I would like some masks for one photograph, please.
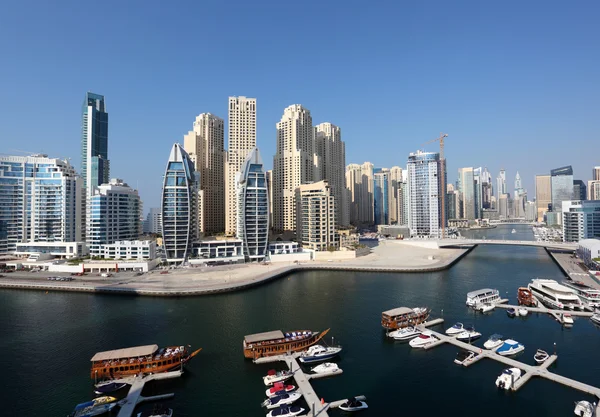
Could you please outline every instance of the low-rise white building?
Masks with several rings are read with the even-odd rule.
[[[593,269],[597,269],[600,265],[600,261],[594,261],[594,259],[600,259],[600,239],[583,239],[585,240],[580,240],[576,251],[578,256],[584,263],[588,268]]]
[[[231,239],[221,240],[216,239],[212,240],[205,240],[197,242],[194,250],[198,257],[190,259],[190,264],[209,264],[232,263],[237,263],[244,262],[243,245],[243,241],[240,239]]]
[[[111,244],[102,245],[102,250],[101,248],[102,255],[105,259],[134,260],[151,260],[156,258],[157,245],[155,241],[148,240],[140,241],[139,240],[131,241],[125,240],[127,241],[117,241]]]
[[[86,256],[89,252],[85,242],[29,242],[25,243],[16,243],[16,250],[14,254],[22,258],[26,257],[31,261],[44,260],[54,258],[66,259],[75,258]]]
[[[288,254],[300,252],[302,251],[297,242],[287,241],[276,241],[274,242],[269,242],[268,251],[270,255],[277,254]]]

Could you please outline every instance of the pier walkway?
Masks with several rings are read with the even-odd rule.
[[[572,316],[587,317],[591,317],[594,313],[587,311],[565,310],[557,310],[549,309],[544,306],[540,304],[538,307],[524,307],[530,312],[541,313],[545,313],[550,315],[554,317],[559,323],[562,323],[562,314],[567,313]],[[520,306],[501,304],[496,304],[496,307],[507,309],[510,308],[518,309],[524,306]]]
[[[116,380],[113,382],[121,382],[131,384],[127,397],[118,402],[120,409],[117,417],[129,417],[133,416],[135,408],[138,404],[147,401],[152,401],[172,398],[175,394],[166,394],[149,397],[143,397],[141,393],[146,383],[155,380],[160,380],[180,377],[183,372],[179,370],[170,372],[140,376],[124,378],[121,380]]]
[[[489,350],[460,341],[453,337],[426,329],[433,324],[425,323],[415,327],[423,331],[427,330],[440,340],[425,347],[425,351],[445,343],[449,343],[458,347],[477,353],[478,355],[475,359],[464,365],[469,366],[478,361],[484,358],[488,358],[500,362],[509,366],[519,368],[527,373],[515,383],[514,391],[520,389],[528,380],[534,376],[539,376],[586,393],[600,398],[600,388],[596,387],[550,372],[547,368],[557,359],[557,355],[551,355],[549,359],[540,366],[532,366],[504,356],[499,355],[494,351]]]

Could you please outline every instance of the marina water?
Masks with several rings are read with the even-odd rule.
[[[448,271],[423,274],[335,272],[302,272],[244,292],[189,298],[158,298],[0,290],[0,350],[4,369],[0,377],[3,416],[66,416],[76,403],[91,399],[90,358],[98,351],[145,344],[171,345],[186,344],[204,348],[181,379],[152,383],[144,390],[146,395],[175,392],[175,398],[167,402],[177,416],[264,416],[267,412],[260,408],[265,389],[261,378],[273,365],[256,365],[242,357],[243,335],[274,329],[310,329],[316,332],[331,327],[330,333],[344,348],[339,363],[344,375],[313,382],[317,394],[329,402],[355,395],[366,395],[370,408],[360,416],[409,415],[431,416],[442,413],[449,416],[573,416],[574,400],[594,400],[586,395],[546,380],[534,378],[515,394],[497,390],[493,382],[505,366],[486,359],[466,369],[452,363],[458,349],[445,344],[429,351],[412,350],[407,343],[389,341],[380,325],[381,311],[400,306],[429,306],[433,317],[443,317],[447,322],[433,329],[440,331],[458,321],[474,324],[484,337],[473,344],[480,345],[494,332],[523,342],[527,350],[515,359],[532,364],[536,349],[557,350],[558,360],[549,370],[600,387],[600,362],[596,361],[600,332],[588,319],[578,318],[572,328],[565,329],[546,315],[531,314],[525,318],[510,319],[502,309],[487,315],[476,314],[465,306],[466,292],[486,287],[496,288],[515,304],[517,288],[537,277],[563,279],[559,268],[542,248],[480,245]],[[463,234],[491,239],[532,240],[530,226],[506,226]],[[344,415],[340,410],[332,410],[329,415]]]

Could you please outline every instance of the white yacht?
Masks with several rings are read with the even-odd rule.
[[[534,359],[537,364],[541,364],[546,361],[549,358],[549,354],[545,351],[540,349],[539,348],[534,356]]]
[[[578,296],[573,293],[571,289],[559,284],[555,280],[545,279],[533,279],[528,288],[531,292],[533,296],[537,298],[542,303],[550,308],[559,309],[583,309],[583,306]]]
[[[497,349],[504,344],[503,336],[499,334],[494,334],[490,336],[490,338],[484,343],[483,347],[489,350],[495,350]]]
[[[583,304],[592,308],[600,307],[600,291],[592,287],[587,285],[580,281],[565,280],[561,283],[565,286],[569,288],[579,297]]]
[[[334,357],[339,354],[342,350],[341,346],[335,347],[326,347],[318,344],[310,347],[307,351],[303,352],[299,358],[299,362],[306,363],[318,362],[330,359]]]
[[[598,325],[600,325],[600,313],[594,313],[590,318],[590,320],[594,323]]]
[[[517,311],[518,311],[518,315],[524,317],[528,315],[528,311],[527,308],[523,307],[519,307]]]
[[[432,332],[427,331],[425,332],[424,332],[416,338],[412,339],[409,343],[411,347],[416,348],[423,348],[437,341],[439,340],[431,333]]]
[[[482,313],[486,313],[494,310],[495,309],[495,305],[491,303],[487,303],[483,304],[478,304],[475,308],[481,312]]]
[[[301,398],[301,394],[297,392],[293,392],[289,393],[285,393],[272,397],[270,397],[261,404],[268,409],[273,409],[278,407],[282,405],[286,405],[291,404]]]
[[[456,357],[453,362],[459,365],[464,365],[469,362],[476,358],[478,354],[472,351],[468,350],[463,350],[459,352],[458,352]]]
[[[464,327],[463,323],[458,322],[451,327],[446,330],[445,333],[448,335],[452,336],[460,333],[464,331]]]
[[[500,347],[496,349],[496,353],[502,356],[511,356],[516,354],[525,350],[525,346],[516,341],[511,339],[507,339]]]
[[[561,315],[561,320],[563,325],[564,324],[566,326],[572,326],[574,323],[574,321],[570,313],[565,313]]]
[[[269,370],[267,376],[263,377],[263,381],[266,386],[272,385],[278,382],[282,382],[292,377],[293,376],[293,372],[289,370],[277,371],[273,370]]]
[[[341,370],[336,363],[326,362],[311,369],[312,372],[319,374],[331,374],[341,372]]]
[[[468,326],[466,327],[465,327],[464,331],[456,335],[456,339],[465,342],[470,342],[478,339],[483,335],[475,330],[473,326]]]
[[[402,341],[410,340],[420,335],[421,331],[413,327],[406,327],[391,332],[387,335],[397,340]]]
[[[339,406],[340,409],[347,412],[359,411],[360,410],[367,409],[368,407],[367,403],[355,397],[355,398],[348,399],[343,403]]]
[[[497,289],[492,289],[487,288],[469,292],[467,295],[466,305],[470,307],[475,307],[479,304],[487,304],[485,303],[493,304],[497,303],[501,300],[499,292]]]
[[[520,369],[516,368],[509,368],[504,370],[502,374],[497,378],[495,383],[497,387],[502,389],[509,390],[513,389],[516,381],[521,378],[522,373]]]
[[[575,403],[576,406],[574,410],[574,414],[577,416],[582,417],[594,417],[596,403],[592,404],[587,401],[580,401]]]

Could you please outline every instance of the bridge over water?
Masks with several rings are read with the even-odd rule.
[[[532,246],[553,249],[569,250],[574,251],[577,247],[577,243],[552,242],[540,241],[509,240],[480,239],[439,239],[435,241],[439,247],[459,246],[466,245],[501,245],[524,246]]]

